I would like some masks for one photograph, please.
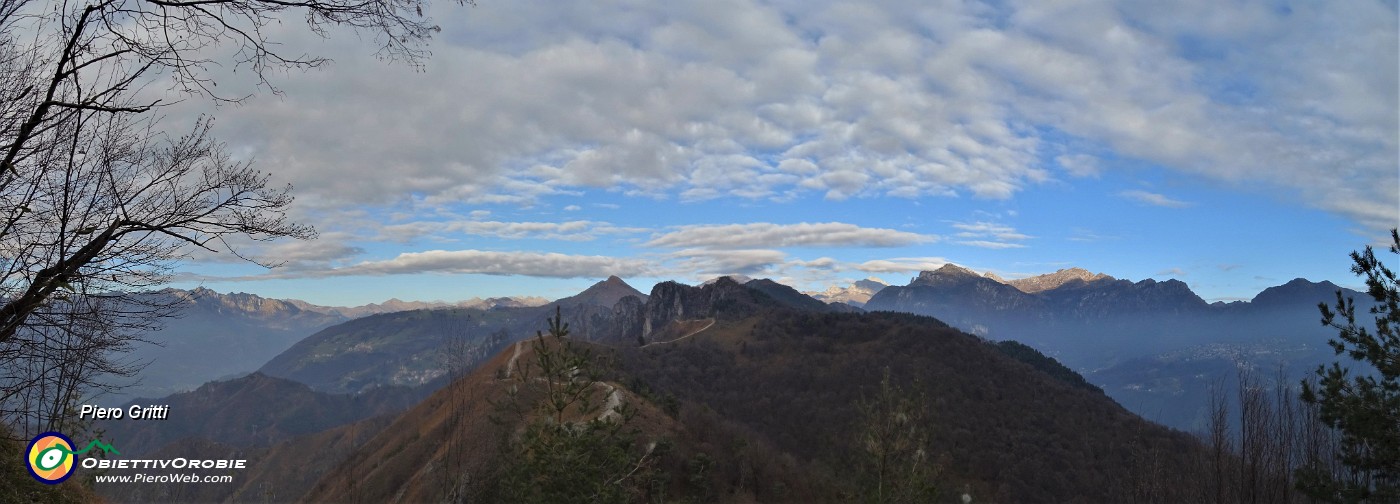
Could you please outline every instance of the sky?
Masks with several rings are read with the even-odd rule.
[[[217,117],[214,132],[235,154],[294,187],[293,218],[320,231],[318,240],[244,244],[243,253],[284,263],[269,270],[219,255],[198,254],[180,266],[177,285],[341,305],[403,300],[450,300],[509,295],[566,297],[612,274],[645,291],[663,279],[693,283],[727,273],[774,279],[809,291],[873,276],[895,285],[949,262],[1012,279],[1075,266],[1131,280],[1179,278],[1208,301],[1250,299],[1262,289],[1300,277],[1356,287],[1346,254],[1368,244],[1381,245],[1400,218],[1400,42],[1395,1],[1269,2],[950,1],[600,1],[478,0],[475,6],[432,4],[427,14],[441,27],[421,68],[376,59],[372,38],[334,29],[322,40],[292,20],[270,28],[288,46],[335,59],[324,69],[273,75],[280,94],[259,92],[242,105],[211,107],[194,99],[167,109],[165,124],[177,126],[203,112]]]

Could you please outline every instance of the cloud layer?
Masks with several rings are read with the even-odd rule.
[[[896,247],[936,241],[936,236],[879,228],[870,228],[839,222],[822,223],[803,223],[784,225],[770,223],[682,226],[677,230],[660,235],[647,242],[647,246],[672,248],[695,247],[734,249],[761,247],[779,248],[788,247]]]
[[[556,253],[483,251],[477,250],[433,250],[422,252],[402,253],[392,259],[362,262],[351,266],[298,273],[292,275],[317,277],[332,276],[387,275],[430,273],[505,275],[518,275],[555,278],[593,278],[611,275],[626,276],[644,276],[652,274],[652,269],[646,261],[598,256],[572,255]]]
[[[434,8],[444,29],[424,74],[383,67],[349,36],[310,46],[338,59],[329,70],[286,76],[283,98],[261,98],[253,106],[221,111],[220,134],[293,182],[308,203],[327,206],[396,202],[415,194],[427,202],[528,203],[544,196],[602,188],[686,200],[730,197],[780,199],[811,193],[834,199],[868,196],[918,197],[959,195],[1002,200],[1050,179],[1096,175],[1116,168],[1100,151],[1227,183],[1269,187],[1372,227],[1394,226],[1400,195],[1397,167],[1397,17],[1392,4],[1359,0],[1284,6],[1250,2],[1113,3],[1109,2],[759,2],[747,0],[648,3],[622,0],[575,6],[526,0],[517,2],[481,2],[476,8]]]

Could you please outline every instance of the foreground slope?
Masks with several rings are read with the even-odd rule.
[[[303,496],[301,502],[473,502],[493,496],[490,483],[501,467],[510,463],[504,456],[503,441],[520,435],[525,419],[508,414],[501,405],[510,402],[509,390],[523,387],[514,374],[535,357],[531,343],[522,343],[498,355],[472,374],[435,393],[424,402],[400,416],[366,444],[344,459]],[[624,425],[653,449],[640,459],[648,467],[662,468],[652,485],[657,495],[704,495],[697,488],[721,487],[719,468],[736,467],[716,446],[748,445],[768,449],[766,441],[729,431],[700,427],[705,434],[699,437],[685,419],[706,418],[698,424],[715,421],[714,416],[671,416],[646,396],[624,386],[620,381],[602,381],[597,399],[603,407],[595,414],[608,415],[627,407],[635,415]],[[783,493],[774,494],[772,489],[748,489],[745,495],[779,495],[805,502],[816,496],[808,489],[821,479],[803,472],[790,461],[769,458],[749,461],[749,468],[767,474]],[[697,475],[687,470],[687,462],[704,459],[715,472]],[[571,421],[584,420],[574,415]]]

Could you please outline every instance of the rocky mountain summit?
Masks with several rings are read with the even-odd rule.
[[[1053,273],[1006,281],[995,278],[999,281],[1009,284],[1024,292],[1031,294],[1059,288],[1071,282],[1079,282],[1088,283],[1103,280],[1114,280],[1114,278],[1102,273],[1093,273],[1081,268],[1075,267],[1066,269],[1061,269]]]
[[[821,292],[803,292],[818,300],[829,303],[844,303],[858,307],[864,306],[876,293],[888,286],[888,284],[876,278],[868,278],[863,280],[859,280],[846,287],[832,286]]]

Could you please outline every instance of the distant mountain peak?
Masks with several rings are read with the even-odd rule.
[[[1111,276],[1101,273],[1094,273],[1078,267],[1057,270],[1053,273],[1034,276],[1005,282],[1026,293],[1035,293],[1055,289],[1075,281],[1087,283],[1103,280],[1115,280]]]
[[[983,277],[1005,284],[1009,282],[997,274],[989,271],[984,273]]]
[[[745,275],[739,274],[732,274],[730,275],[723,275],[705,281],[701,283],[701,286],[714,284],[722,279],[726,279],[740,285],[746,284],[754,279]]]
[[[634,288],[617,276],[613,275],[602,281],[596,283],[576,295],[556,300],[554,304],[567,305],[590,303],[611,308],[621,299],[627,296],[634,296],[641,300],[646,300],[647,296]]]
[[[975,272],[952,263],[946,263],[937,270],[933,272],[935,273],[949,275],[955,274],[960,275],[967,275],[976,276]]]
[[[1313,282],[1304,278],[1296,278],[1284,284],[1264,289],[1251,300],[1252,305],[1303,305],[1310,306],[1322,302],[1331,303],[1335,301],[1335,293],[1342,288],[1329,281]],[[1369,299],[1369,296],[1358,296],[1358,300]]]
[[[845,303],[857,307],[862,306],[875,294],[889,285],[875,277],[853,282],[850,286],[844,287],[833,285],[821,292],[803,292],[807,295],[824,302],[831,303]]]
[[[952,283],[960,283],[972,280],[979,280],[984,278],[982,276],[970,270],[948,262],[936,270],[930,271],[921,271],[917,277],[913,278],[909,284],[910,286],[919,285],[938,285]]]
[[[1305,278],[1298,277],[1278,287],[1279,288],[1330,288],[1334,289],[1338,288],[1336,285],[1329,281],[1313,282]]]

